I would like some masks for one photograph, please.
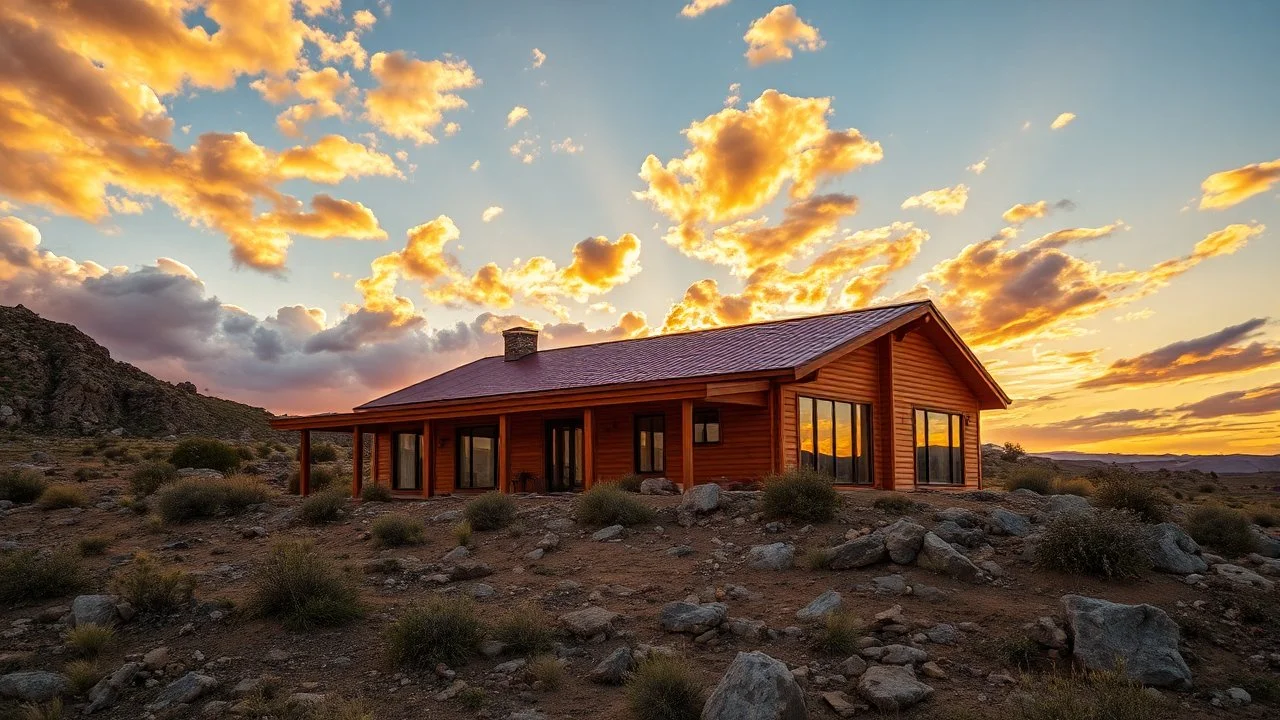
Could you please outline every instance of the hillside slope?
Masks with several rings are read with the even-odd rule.
[[[121,428],[132,435],[160,435],[194,433],[232,438],[270,436],[269,413],[263,409],[199,394],[192,383],[168,384],[131,365],[111,359],[110,352],[72,325],[47,320],[20,305],[13,307],[0,306],[0,428],[28,432],[89,434]]]

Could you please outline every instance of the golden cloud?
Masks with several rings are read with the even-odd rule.
[[[985,157],[981,160],[968,166],[966,168],[976,175],[981,175],[986,169],[989,158]]]
[[[909,197],[900,205],[901,209],[922,208],[927,208],[941,215],[956,215],[962,212],[967,202],[968,187],[962,183],[952,187],[946,187],[935,190],[930,190],[920,194]]]
[[[372,27],[376,24],[377,20],[376,16],[371,12],[365,9],[355,11],[352,16],[352,20],[358,29],[364,30]]]
[[[534,47],[532,51],[532,68],[535,69],[539,68],[543,65],[547,58],[546,54],[538,48]]]
[[[300,99],[306,102],[292,105],[277,116],[277,126],[283,134],[295,137],[300,135],[304,124],[316,118],[333,117],[346,118],[348,113],[343,103],[353,99],[357,92],[350,75],[331,67],[318,70],[305,69],[286,77],[266,77],[255,81],[250,85],[271,103],[281,104],[293,99]]]
[[[718,7],[729,4],[730,0],[692,0],[681,9],[680,15],[691,18],[699,16],[712,9]]]
[[[1242,167],[1212,174],[1201,185],[1203,194],[1199,204],[1201,210],[1219,210],[1231,207],[1253,196],[1267,191],[1274,184],[1280,180],[1280,158],[1272,161],[1247,165]]]
[[[444,112],[464,108],[468,105],[455,91],[477,87],[482,83],[466,60],[453,59],[425,61],[414,58],[402,51],[380,52],[374,55],[371,62],[371,73],[380,85],[366,92],[365,105],[367,119],[392,137],[412,140],[418,145],[438,142],[430,131],[442,122]]]
[[[1003,213],[1002,217],[1005,222],[1016,225],[1021,224],[1029,220],[1041,218],[1045,216],[1048,212],[1048,205],[1047,201],[1041,200],[1034,203],[1026,204],[1020,203],[1015,205]]]
[[[529,115],[527,108],[517,105],[507,114],[506,121],[506,125],[509,129],[522,120],[527,118]]]
[[[1058,115],[1052,122],[1050,126],[1052,130],[1062,129],[1072,122],[1076,117],[1075,113],[1065,112]]]
[[[499,216],[505,211],[502,207],[494,205],[486,208],[482,213],[482,221],[486,223],[490,222]]]
[[[748,46],[745,56],[752,67],[767,63],[786,60],[793,58],[793,46],[804,51],[818,51],[825,45],[817,28],[806,23],[798,17],[795,6],[789,4],[775,7],[764,16],[753,21],[743,38]]]
[[[1172,343],[1132,358],[1123,358],[1112,363],[1103,374],[1079,383],[1082,388],[1101,388],[1172,382],[1192,378],[1238,374],[1280,364],[1280,345],[1256,341],[1241,345],[1246,340],[1258,337],[1258,332],[1268,323],[1266,318],[1255,318],[1200,337]]]

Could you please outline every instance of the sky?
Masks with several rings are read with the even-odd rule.
[[[11,0],[0,5],[0,300],[79,327],[123,359],[172,382],[191,380],[204,392],[290,413],[342,410],[501,348],[501,329],[522,323],[539,327],[544,348],[931,298],[1014,399],[1012,408],[984,416],[984,441],[1019,441],[1026,449],[1148,453],[1280,452],[1280,84],[1276,2],[812,2],[789,5],[744,0],[419,3],[393,0]]]

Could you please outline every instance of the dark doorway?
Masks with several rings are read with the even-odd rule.
[[[546,475],[548,492],[566,492],[582,490],[584,466],[584,436],[582,420],[548,420],[546,436],[546,451],[545,455],[547,462]]]

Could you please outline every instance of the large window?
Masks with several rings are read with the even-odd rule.
[[[392,483],[394,490],[411,491],[421,489],[422,476],[421,447],[422,435],[410,433],[395,433],[393,437],[393,448],[395,456],[392,465],[393,474]]]
[[[962,431],[963,421],[961,415],[931,410],[917,409],[915,413],[915,446],[916,480],[917,484],[964,484],[963,435]]]
[[[496,426],[480,426],[482,427],[460,428],[457,432],[457,454],[458,476],[457,487],[465,489],[495,489],[498,473],[498,434]]]
[[[638,473],[665,472],[664,451],[665,447],[664,438],[664,415],[652,415],[650,416],[636,416],[635,421],[635,466]]]
[[[833,478],[837,484],[872,484],[871,410],[870,405],[799,396],[798,419],[801,467],[816,470]]]
[[[693,444],[717,444],[721,441],[719,409],[714,408],[695,410],[693,414]]]

